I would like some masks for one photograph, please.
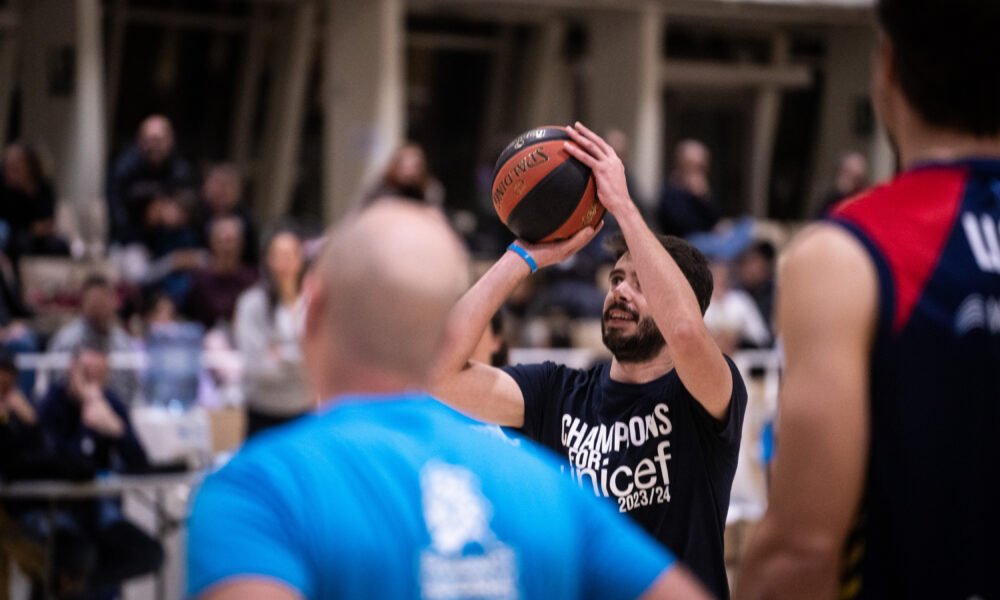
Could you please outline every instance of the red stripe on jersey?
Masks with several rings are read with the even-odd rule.
[[[835,207],[831,216],[851,222],[869,237],[871,242],[882,252],[892,274],[896,301],[892,324],[894,333],[900,332],[907,322],[939,260],[945,244],[955,224],[962,199],[968,172],[965,167],[927,167],[904,173],[889,183],[847,200]]]

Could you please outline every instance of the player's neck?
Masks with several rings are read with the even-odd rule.
[[[664,348],[657,356],[647,361],[639,362],[621,362],[616,358],[612,360],[610,372],[610,380],[622,383],[643,384],[653,381],[663,376],[674,368],[674,364],[668,349]]]
[[[330,368],[325,384],[320,388],[321,403],[335,397],[365,395],[382,396],[407,392],[423,388],[423,384],[407,376],[379,369],[375,369],[365,365],[352,364],[346,365],[342,368]]]
[[[904,170],[923,163],[932,162],[951,162],[963,159],[982,157],[1000,157],[1000,136],[984,137],[977,137],[960,132],[928,126],[915,116],[904,126],[899,128],[897,139],[901,165]]]

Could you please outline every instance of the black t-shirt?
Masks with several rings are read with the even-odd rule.
[[[723,552],[723,537],[732,483],[736,467],[747,396],[746,388],[735,365],[727,358],[733,378],[733,392],[725,423],[714,419],[685,388],[674,370],[647,384],[630,384],[612,381],[608,363],[580,371],[549,362],[536,365],[519,365],[505,369],[520,386],[525,402],[525,421],[521,432],[567,458],[569,464],[564,467],[583,488],[608,498],[678,556],[720,599],[729,597]]]

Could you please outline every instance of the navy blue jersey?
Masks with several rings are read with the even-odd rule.
[[[1000,598],[1000,392],[1000,160],[971,160],[956,163],[923,165],[906,172],[890,183],[840,204],[829,218],[855,235],[866,248],[878,272],[880,302],[876,337],[870,354],[870,445],[865,489],[854,530],[845,547],[842,598]]]
[[[730,597],[723,550],[725,522],[738,457],[747,398],[746,387],[734,363],[727,358],[733,381],[732,394],[725,419],[718,421],[687,391],[675,369],[648,383],[634,384],[611,380],[609,363],[579,370],[548,362],[534,365],[520,365],[504,368],[520,386],[525,406],[523,434],[565,457],[564,467],[581,488],[610,501],[679,557],[716,597],[723,599]]]

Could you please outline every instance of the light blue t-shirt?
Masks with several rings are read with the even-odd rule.
[[[381,598],[488,599],[636,598],[675,560],[669,553],[609,505],[578,489],[543,451],[523,440],[519,448],[425,395],[338,398],[333,409],[263,435],[247,445],[229,464],[206,480],[197,496],[188,529],[188,593],[193,597],[221,582],[242,577],[261,577],[279,580],[309,598],[377,599]]]

